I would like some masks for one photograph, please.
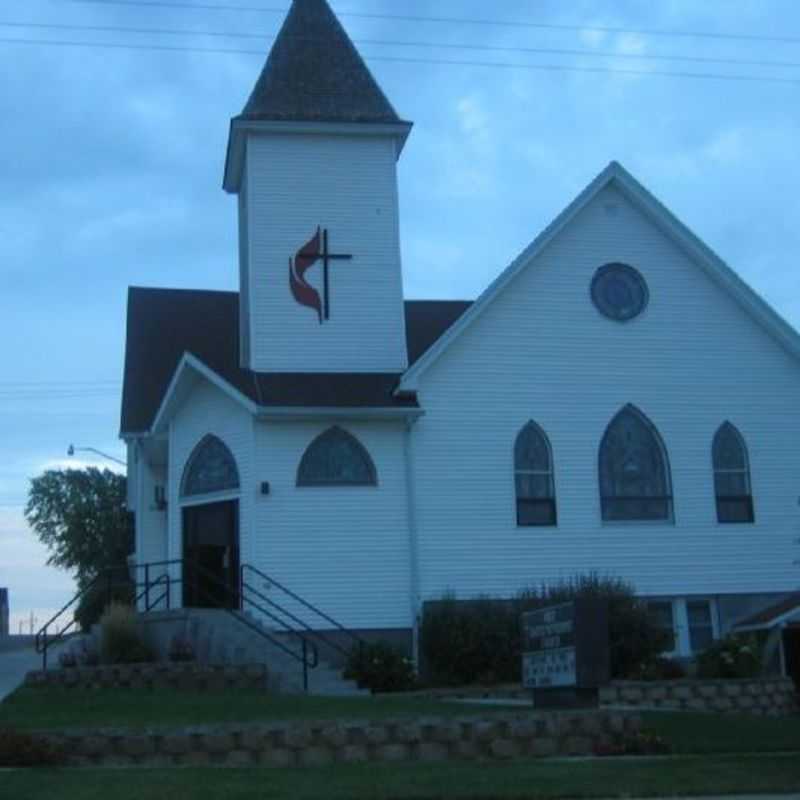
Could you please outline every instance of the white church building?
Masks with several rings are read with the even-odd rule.
[[[247,580],[268,597],[282,585],[348,629],[392,639],[411,649],[424,604],[445,595],[510,597],[524,588],[592,572],[627,579],[675,635],[675,654],[688,656],[748,617],[800,588],[800,336],[621,165],[612,162],[544,229],[474,302],[407,300],[403,290],[396,166],[412,130],[383,94],[325,0],[295,0],[244,111],[231,121],[223,188],[238,202],[240,292],[130,288],[121,433],[128,447],[129,507],[135,512],[138,575],[166,570],[181,580],[173,605],[234,605]]]

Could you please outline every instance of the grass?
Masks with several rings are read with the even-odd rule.
[[[148,728],[220,723],[318,720],[338,718],[376,720],[414,715],[453,717],[503,712],[525,713],[525,708],[516,707],[466,705],[400,695],[350,698],[267,695],[262,692],[181,693],[172,691],[31,689],[23,687],[0,704],[0,724],[26,730],[80,727],[115,727]],[[800,716],[779,718],[675,712],[643,713],[645,728],[671,743],[676,754],[711,754],[800,750]]]
[[[500,764],[457,764],[371,765],[299,770],[215,770],[211,769],[149,770],[124,770],[21,771],[1,773],[3,797],[31,800],[108,800],[160,800],[171,797],[185,797],[194,800],[280,800],[287,798],[294,800],[435,800],[509,800],[555,800],[559,798],[634,797],[797,791],[800,787],[800,760],[792,756],[743,757],[739,756],[653,760],[545,762],[516,762]]]
[[[655,733],[671,743],[675,754],[743,753],[751,752],[765,753],[794,750],[800,752],[800,716],[774,718],[741,714],[711,714],[680,712],[643,713],[643,721],[646,729]]]
[[[136,728],[214,723],[332,719],[339,718],[376,720],[412,715],[451,717],[522,710],[514,707],[486,706],[470,706],[401,695],[350,698],[268,695],[263,692],[189,692],[133,690],[81,690],[21,688],[0,704],[0,724],[26,730],[49,728],[124,726]]]

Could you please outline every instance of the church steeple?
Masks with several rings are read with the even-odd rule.
[[[388,123],[397,123],[401,120],[373,77],[354,45],[325,0],[294,0],[259,78],[239,119],[264,120]]]
[[[289,372],[400,373],[407,365],[399,235],[396,163],[412,125],[398,116],[327,3],[323,0],[294,0],[243,112],[232,120],[223,188],[238,195],[240,263],[240,349],[242,365],[258,372]]]

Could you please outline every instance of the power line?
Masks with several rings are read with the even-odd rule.
[[[525,20],[512,20],[395,14],[346,11],[337,11],[338,16],[356,18],[412,22],[537,29],[576,32],[590,32],[661,37],[694,38],[703,38],[723,40],[792,43],[800,43],[800,37],[742,33],[703,31],[689,31],[592,25],[583,25],[536,22]],[[179,3],[168,0],[62,0],[66,2],[95,4],[99,5],[222,11],[286,14],[289,9],[260,6],[230,5],[210,3]]]
[[[800,68],[800,62],[773,61],[643,53],[626,53],[580,49],[501,46],[433,41],[420,41],[369,39],[353,39],[356,45],[395,47],[404,47],[459,50],[505,53],[522,53],[540,55],[562,55],[647,61],[675,61],[695,63],[782,68]],[[162,28],[143,28],[108,25],[78,25],[62,23],[35,23],[11,21],[0,21],[0,27],[44,29],[89,32],[106,32],[153,35],[186,36],[202,36],[216,38],[234,38],[270,41],[276,38],[275,34],[232,31],[220,31]],[[308,37],[298,37],[299,41],[308,42],[319,41]]]
[[[20,381],[0,382],[0,391],[7,388],[46,387],[62,387],[67,386],[72,387],[121,385],[121,382],[117,379],[110,379],[108,380],[66,381],[52,380],[54,381]]]
[[[365,55],[366,59],[372,61],[398,63],[528,70],[532,71],[563,72],[648,77],[666,77],[740,82],[773,83],[800,85],[800,79],[767,76],[652,70],[621,69],[557,64],[535,64],[447,59],[440,59]],[[207,48],[165,45],[77,41],[0,37],[0,44],[47,45],[63,47],[80,47],[100,49],[218,54],[249,55],[264,57],[264,51],[222,48]]]

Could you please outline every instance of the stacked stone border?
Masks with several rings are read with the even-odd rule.
[[[328,721],[301,723],[197,726],[178,729],[137,731],[109,729],[41,733],[51,742],[65,751],[71,766],[210,766],[313,767],[338,763],[464,761],[589,755],[623,745],[640,731],[641,721],[637,712],[586,711],[550,714],[482,717],[397,719],[389,721]]]
[[[29,672],[24,685],[35,688],[53,687],[79,689],[121,688],[138,689],[169,689],[185,691],[264,690],[268,687],[268,669],[264,664],[216,666],[192,663],[144,663],[109,666],[69,668]]]
[[[775,716],[791,714],[798,709],[794,684],[792,679],[772,679],[712,680],[686,680],[655,682],[631,681],[617,681],[599,691],[601,706],[672,709],[753,714]]]

